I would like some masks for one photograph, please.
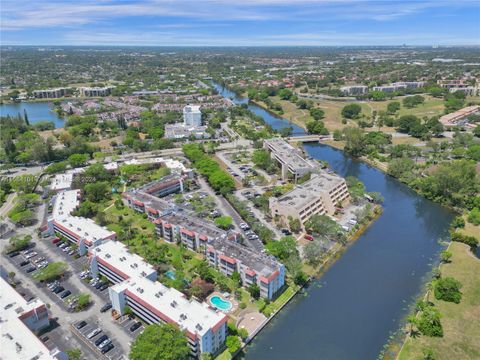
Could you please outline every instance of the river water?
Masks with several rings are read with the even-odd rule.
[[[54,122],[56,128],[60,128],[64,126],[64,120],[58,116],[59,115],[52,110],[52,104],[48,102],[22,102],[18,103],[4,104],[0,105],[0,115],[5,116],[9,115],[15,117],[19,115],[23,117],[24,115],[24,110],[26,110],[27,114],[30,124],[34,124],[38,122],[45,121],[50,121]]]
[[[408,308],[420,293],[433,265],[438,262],[438,255],[442,248],[438,240],[447,238],[449,225],[455,215],[451,211],[420,196],[399,181],[364,163],[351,158],[341,151],[322,144],[308,144],[303,147],[312,158],[328,161],[333,170],[342,176],[355,176],[365,184],[368,191],[378,191],[385,197],[383,213],[320,279],[312,281],[310,286],[292,300],[262,331],[247,349],[245,358],[250,359],[296,359],[369,360],[376,359],[392,333],[398,330],[401,320],[408,314]],[[288,122],[277,118],[266,112],[265,121],[269,123],[274,118],[272,126],[289,126]],[[246,103],[247,99],[237,98],[233,93],[216,86],[222,95],[232,97],[236,103]],[[249,109],[258,114],[262,114],[257,106],[250,104]]]

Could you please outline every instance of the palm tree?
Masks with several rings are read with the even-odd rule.
[[[410,327],[409,334],[412,335],[413,331],[413,326],[417,324],[417,317],[415,315],[411,315],[407,317],[407,321],[410,325]]]

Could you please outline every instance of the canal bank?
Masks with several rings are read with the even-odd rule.
[[[449,225],[454,215],[451,211],[422,197],[403,184],[375,168],[349,156],[337,149],[321,144],[307,144],[303,147],[311,157],[328,162],[333,170],[342,176],[355,176],[366,185],[367,191],[379,191],[385,198],[382,216],[367,229],[319,279],[314,279],[304,291],[293,298],[285,307],[258,335],[247,348],[245,358],[253,359],[376,359],[392,334],[398,331],[409,307],[420,293],[423,285],[428,279],[432,266],[438,262],[438,255],[443,246],[437,240],[447,237]],[[246,103],[247,99],[238,97],[232,92],[216,88],[222,95],[233,98],[234,102]],[[249,103],[249,109],[256,112],[259,107]],[[264,118],[268,124],[272,115],[262,110],[270,116]],[[283,127],[290,125],[283,120]]]

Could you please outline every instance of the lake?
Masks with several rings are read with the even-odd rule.
[[[55,128],[60,128],[64,126],[64,120],[58,116],[56,112],[52,111],[52,103],[46,102],[22,102],[18,103],[4,104],[0,105],[0,115],[5,116],[9,115],[15,118],[19,114],[23,117],[25,109],[27,114],[30,124],[33,124],[42,121],[53,121],[55,125]]]

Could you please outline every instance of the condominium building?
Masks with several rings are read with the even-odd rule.
[[[468,96],[476,96],[480,95],[480,87],[466,86],[468,87],[450,87],[449,90],[450,93],[461,92]]]
[[[443,80],[437,80],[437,83],[440,87],[448,89],[453,88],[464,88],[469,86],[469,85],[466,80],[462,79],[450,80],[441,79]]]
[[[281,166],[282,179],[286,181],[291,173],[296,181],[300,177],[308,173],[313,171],[317,168],[317,164],[306,159],[302,155],[301,151],[288,143],[284,140],[279,138],[274,138],[264,141],[264,148],[271,152],[271,157],[277,161],[278,161]]]
[[[67,191],[63,191],[57,194],[54,200],[54,204],[52,213],[47,222],[48,226],[48,230],[51,234],[58,233],[70,241],[78,246],[79,253],[83,255],[90,247],[99,245],[102,241],[115,239],[116,233],[96,224],[93,220],[86,218],[74,216],[70,214],[78,207],[81,194],[80,190],[71,190]]]
[[[165,176],[158,180],[153,181],[144,185],[138,189],[141,193],[142,192],[158,197],[163,197],[173,193],[183,192],[184,188],[183,184],[186,178],[186,175],[173,174]]]
[[[188,299],[184,294],[173,288],[168,288],[159,282],[154,282],[145,277],[141,278],[131,278],[109,288],[109,294],[113,309],[123,315],[126,305],[140,318],[148,324],[159,323],[167,323],[176,325],[186,334],[192,357],[196,357],[205,352],[216,353],[222,346],[226,338],[228,316],[219,311],[215,310],[205,303],[201,303],[193,299]]]
[[[43,99],[48,98],[60,98],[66,96],[68,92],[69,88],[55,88],[53,89],[35,90],[32,92],[35,98]]]
[[[187,127],[198,127],[202,125],[202,114],[200,110],[200,106],[196,105],[188,105],[183,108],[183,115],[184,125]]]
[[[27,301],[12,287],[2,278],[0,278],[0,307],[2,311],[0,315],[0,326],[1,330],[0,343],[0,356],[2,359],[39,360],[66,360],[69,358],[56,347],[51,349],[47,348],[43,342],[34,334],[50,326],[49,313],[48,309],[44,302],[38,299]]]
[[[368,86],[358,85],[354,85],[352,86],[344,86],[340,88],[340,90],[343,94],[348,95],[359,95],[366,94],[368,91]]]
[[[181,139],[188,138],[192,136],[196,139],[206,139],[212,136],[206,131],[208,126],[187,126],[183,123],[178,123],[174,124],[165,124],[165,138],[172,139]]]
[[[157,273],[153,266],[147,263],[143,258],[136,254],[131,253],[126,245],[117,241],[107,241],[89,249],[88,253],[90,265],[90,270],[92,277],[96,277],[105,276],[111,282],[116,284],[131,278],[144,277],[154,281],[157,279]]]
[[[425,83],[424,81],[409,81],[405,82],[399,82],[391,83],[390,85],[380,86],[376,86],[371,89],[374,91],[389,92],[387,93],[408,89],[413,89],[422,87],[426,84]]]
[[[284,266],[273,258],[253,251],[235,242],[238,234],[231,231],[225,231],[219,228],[211,221],[197,217],[192,213],[175,205],[138,190],[123,194],[124,198],[127,204],[136,211],[147,214],[149,220],[154,222],[158,236],[171,243],[181,243],[191,250],[205,254],[210,264],[216,267],[227,276],[231,276],[235,270],[239,272],[244,285],[249,286],[254,280],[260,287],[262,296],[271,299],[284,284],[285,274]],[[225,263],[226,259],[233,259],[227,264]]]
[[[233,241],[215,240],[208,245],[206,253],[207,260],[211,266],[218,268],[223,274],[230,276],[235,272],[239,273],[244,286],[248,287],[253,284],[257,284],[260,289],[260,296],[271,300],[277,292],[282,288],[285,283],[285,269],[284,265],[279,263],[274,257],[251,250]]]
[[[269,198],[269,204],[272,217],[278,218],[283,225],[288,226],[289,222],[289,218],[299,219],[302,225],[312,216],[316,214],[325,215],[334,215],[337,205],[347,203],[350,198],[346,184],[345,179],[339,176],[331,174],[322,171],[317,174],[313,174],[311,179],[303,184],[297,186],[289,192],[278,198]]]
[[[440,117],[439,121],[445,126],[462,126],[468,124],[468,116],[480,113],[480,106],[476,105],[466,107],[455,112]]]
[[[115,87],[111,86],[108,86],[104,87],[83,87],[79,88],[81,96],[90,97],[92,97],[107,96],[111,94],[111,90]]]

